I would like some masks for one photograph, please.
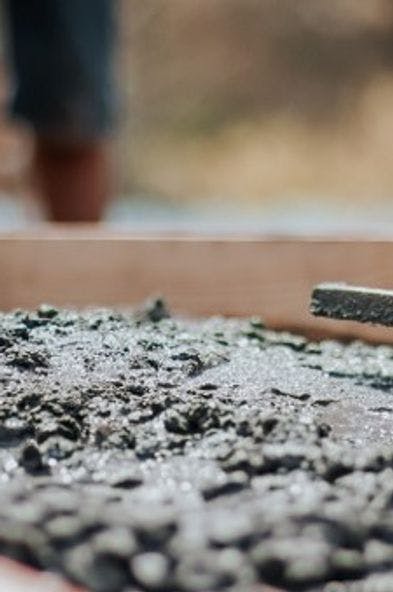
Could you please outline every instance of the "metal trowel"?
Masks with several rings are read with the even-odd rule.
[[[344,283],[324,283],[317,286],[313,289],[311,303],[311,312],[316,316],[334,319],[352,321],[382,325],[389,327],[393,327],[393,291],[388,290],[368,288],[348,285]]]

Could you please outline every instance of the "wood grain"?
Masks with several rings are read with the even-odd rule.
[[[295,330],[316,336],[359,337],[393,344],[393,329],[360,325],[356,323],[313,318],[308,309],[313,285],[323,282],[345,281],[352,284],[388,289],[393,287],[393,240],[384,240],[340,238],[315,239],[246,237],[170,236],[132,236],[115,234],[93,228],[78,227],[73,229],[44,227],[34,232],[0,236],[0,308],[6,310],[18,307],[31,308],[45,301],[61,306],[83,307],[96,305],[115,306],[131,306],[152,295],[163,295],[174,312],[189,315],[262,316],[271,327]]]

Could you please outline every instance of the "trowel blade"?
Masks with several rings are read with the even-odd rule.
[[[310,310],[316,316],[324,317],[341,320],[349,320],[382,325],[390,327],[393,326],[393,291],[354,286],[337,283],[324,283],[317,286],[313,289]]]

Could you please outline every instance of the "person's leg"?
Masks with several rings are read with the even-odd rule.
[[[42,197],[48,220],[62,222],[96,222],[102,219],[110,192],[109,176],[110,172],[107,143],[98,141],[84,144],[68,144],[49,139],[38,135],[36,139],[33,167],[34,182],[38,192]]]
[[[35,133],[34,181],[47,211],[49,219],[57,221],[96,221],[102,217],[109,192],[109,158],[106,138],[112,127],[114,106],[113,63],[115,0],[8,0],[6,4],[8,10],[15,77],[14,115],[30,123]]]

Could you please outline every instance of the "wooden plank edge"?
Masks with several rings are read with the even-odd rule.
[[[0,590],[10,592],[83,592],[81,588],[77,588],[66,582],[58,576],[51,573],[38,571],[25,565],[6,558],[0,557]]]
[[[50,240],[59,241],[71,239],[85,241],[97,240],[104,241],[110,240],[121,241],[162,241],[221,242],[282,242],[333,243],[337,242],[354,243],[360,242],[375,243],[384,243],[393,241],[393,234],[351,234],[331,233],[327,235],[311,235],[268,233],[244,233],[244,231],[226,233],[222,232],[197,232],[178,230],[157,232],[133,230],[106,225],[78,224],[44,224],[26,229],[9,231],[0,233],[0,240],[13,240],[17,241],[32,240]]]
[[[86,235],[84,230],[64,229],[62,235],[52,228],[38,235],[15,234],[0,237],[0,308],[8,310],[17,307],[32,308],[45,301],[61,306],[83,307],[94,305],[117,307],[134,305],[152,294],[162,294],[176,313],[195,316],[262,316],[271,328],[290,329],[319,337],[357,338],[393,344],[393,330],[342,322],[314,319],[308,311],[312,287],[322,281],[341,281],[378,288],[391,288],[393,284],[393,241],[380,239],[316,238],[227,237],[216,236],[209,239],[200,235],[184,237],[133,236],[90,233]]]

